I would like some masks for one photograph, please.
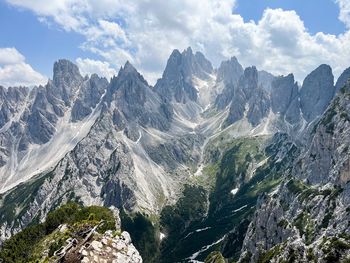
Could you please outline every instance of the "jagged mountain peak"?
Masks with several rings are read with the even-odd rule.
[[[218,69],[217,74],[217,81],[224,81],[225,84],[231,84],[236,85],[244,71],[242,65],[237,61],[239,60],[235,57],[231,57],[230,59],[222,62],[221,63]]]
[[[136,68],[128,61],[126,61],[125,66],[124,64],[123,70],[126,72],[137,72]]]
[[[60,59],[54,63],[53,72],[53,82],[55,86],[61,86],[59,85],[66,83],[64,84],[70,85],[72,80],[82,80],[83,78],[80,73],[79,68],[75,64],[70,61],[66,59]]]
[[[125,81],[125,80],[137,82],[140,82],[146,86],[149,86],[147,82],[144,78],[141,73],[139,73],[137,69],[128,61],[127,61],[124,66],[121,67],[119,71],[117,76],[114,76],[111,80],[111,84],[113,84],[112,86],[115,86],[114,89],[118,87],[117,86],[112,83],[119,83]]]
[[[301,109],[304,117],[308,122],[311,121],[324,112],[324,111],[333,97],[335,93],[334,82],[334,77],[332,72],[332,68],[328,65],[322,64],[314,70],[305,78],[302,86],[300,90],[300,97]]]
[[[171,101],[174,97],[177,102],[185,102],[188,100],[197,101],[198,97],[198,92],[194,87],[193,81],[195,78],[203,80],[208,80],[213,72],[213,68],[210,61],[206,59],[202,53],[198,52],[194,54],[191,48],[189,47],[181,53],[176,49],[171,53],[161,79],[158,80],[155,86],[156,92],[163,98]]]
[[[198,51],[194,54],[191,47],[187,47],[181,54],[179,50],[175,49],[170,56],[167,62],[167,64],[163,74],[163,78],[168,78],[170,79],[176,77],[180,72],[187,81],[191,80],[187,78],[194,76],[204,79],[208,77],[208,75],[212,73],[213,69],[211,63],[202,53]]]
[[[250,98],[252,94],[253,91],[257,89],[258,85],[258,71],[256,67],[254,66],[250,66],[252,67],[247,67],[244,71],[244,72],[239,81],[239,86],[243,91],[245,94],[247,98]]]

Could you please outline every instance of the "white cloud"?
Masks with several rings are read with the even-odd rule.
[[[29,64],[25,63],[25,57],[14,48],[0,48],[0,85],[7,87],[12,86],[31,86],[43,84],[47,83],[47,79],[39,73],[34,70]]]
[[[347,0],[335,0],[338,5],[339,5],[340,11],[339,16],[339,20],[341,20],[349,29],[350,27],[350,2]]]
[[[15,64],[22,62],[25,60],[23,55],[18,52],[15,48],[0,48],[0,65]]]
[[[108,79],[110,79],[112,76],[117,74],[116,70],[110,67],[109,63],[90,59],[86,59],[78,58],[76,61],[81,73],[84,75],[86,74],[90,75],[95,73]]]
[[[192,46],[194,50],[201,50],[215,65],[235,54],[244,66],[254,65],[275,74],[286,74],[293,72],[298,80],[302,80],[306,74],[323,62],[329,64],[334,68],[336,76],[340,74],[342,70],[350,65],[350,32],[345,32],[338,36],[322,33],[310,34],[296,12],[279,9],[266,9],[257,23],[253,21],[245,22],[239,14],[234,14],[235,0],[203,0],[199,2],[195,0],[132,0],[128,1],[114,0],[52,0],[48,6],[45,0],[6,0],[11,4],[32,10],[40,17],[53,21],[67,31],[73,30],[85,37],[85,42],[81,44],[82,49],[99,55],[107,63],[102,66],[108,68],[117,68],[129,59],[153,84],[156,77],[160,76],[169,55],[174,48],[181,49]],[[350,5],[347,0],[336,0],[340,7],[340,19],[349,26],[350,22],[349,15]],[[91,62],[82,61],[91,68]],[[95,65],[97,70],[102,67]]]

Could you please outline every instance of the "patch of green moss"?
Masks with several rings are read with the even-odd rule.
[[[225,259],[219,251],[214,251],[212,252],[211,252],[205,260],[204,263],[225,263]]]
[[[13,236],[9,239],[5,241],[0,252],[0,258],[5,262],[11,263],[36,261],[42,256],[41,251],[46,248],[44,245],[47,241],[49,237],[57,228],[60,224],[67,224],[71,226],[77,227],[78,224],[88,224],[95,227],[102,219],[105,223],[97,230],[103,232],[109,229],[114,230],[115,228],[113,213],[107,208],[95,206],[87,207],[82,207],[75,203],[69,203],[49,213],[44,223],[31,225]],[[57,243],[52,242],[49,248],[49,252],[51,252],[65,240],[65,234],[55,236]]]
[[[295,179],[291,179],[286,185],[288,190],[292,193],[294,194],[298,194],[309,188],[305,185],[305,184],[300,181]]]

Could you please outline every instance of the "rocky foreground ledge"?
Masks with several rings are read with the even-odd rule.
[[[17,262],[54,262],[73,263],[77,262],[116,263],[142,263],[143,261],[139,253],[132,243],[129,233],[121,230],[118,210],[111,210],[107,208],[96,206],[82,207],[74,203],[69,203],[49,213],[46,218],[45,222],[31,225],[4,242],[0,250],[0,262],[14,263]]]
[[[103,263],[142,263],[142,259],[139,253],[132,243],[129,233],[125,231],[119,235],[115,235],[112,230],[107,230],[104,235],[98,236],[87,246],[82,249],[80,254],[83,256],[81,262],[86,263],[94,262]]]

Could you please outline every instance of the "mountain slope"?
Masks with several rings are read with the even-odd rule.
[[[220,249],[224,257],[236,259],[250,256],[251,260],[256,260],[270,249],[291,237],[296,237],[297,229],[283,229],[269,216],[270,212],[277,217],[285,216],[290,225],[296,220],[296,211],[288,211],[287,216],[275,202],[293,202],[299,195],[288,190],[290,186],[317,193],[316,197],[329,193],[320,204],[325,207],[335,199],[338,204],[348,198],[348,191],[337,192],[337,187],[346,188],[348,175],[344,164],[347,160],[347,121],[348,101],[346,88],[333,100],[337,87],[330,66],[322,65],[309,74],[300,88],[293,75],[276,77],[253,66],[243,69],[235,57],[223,63],[215,70],[204,55],[189,48],[181,53],[176,49],[171,55],[161,79],[152,87],[128,61],[109,82],[97,76],[82,77],[77,67],[69,61],[61,60],[54,64],[54,78],[45,87],[1,89],[1,108],[0,189],[0,233],[2,241],[34,221],[43,221],[49,211],[69,201],[75,201],[85,205],[99,205],[123,209],[129,213],[140,212],[140,217],[149,215],[153,225],[161,234],[158,261],[168,262],[202,260],[212,251]],[[148,254],[147,246],[138,247],[141,253]],[[347,75],[346,70],[337,83],[343,83]],[[295,201],[305,211],[309,209],[306,204]],[[300,216],[296,224],[307,217]],[[338,220],[348,220],[344,216]]]

